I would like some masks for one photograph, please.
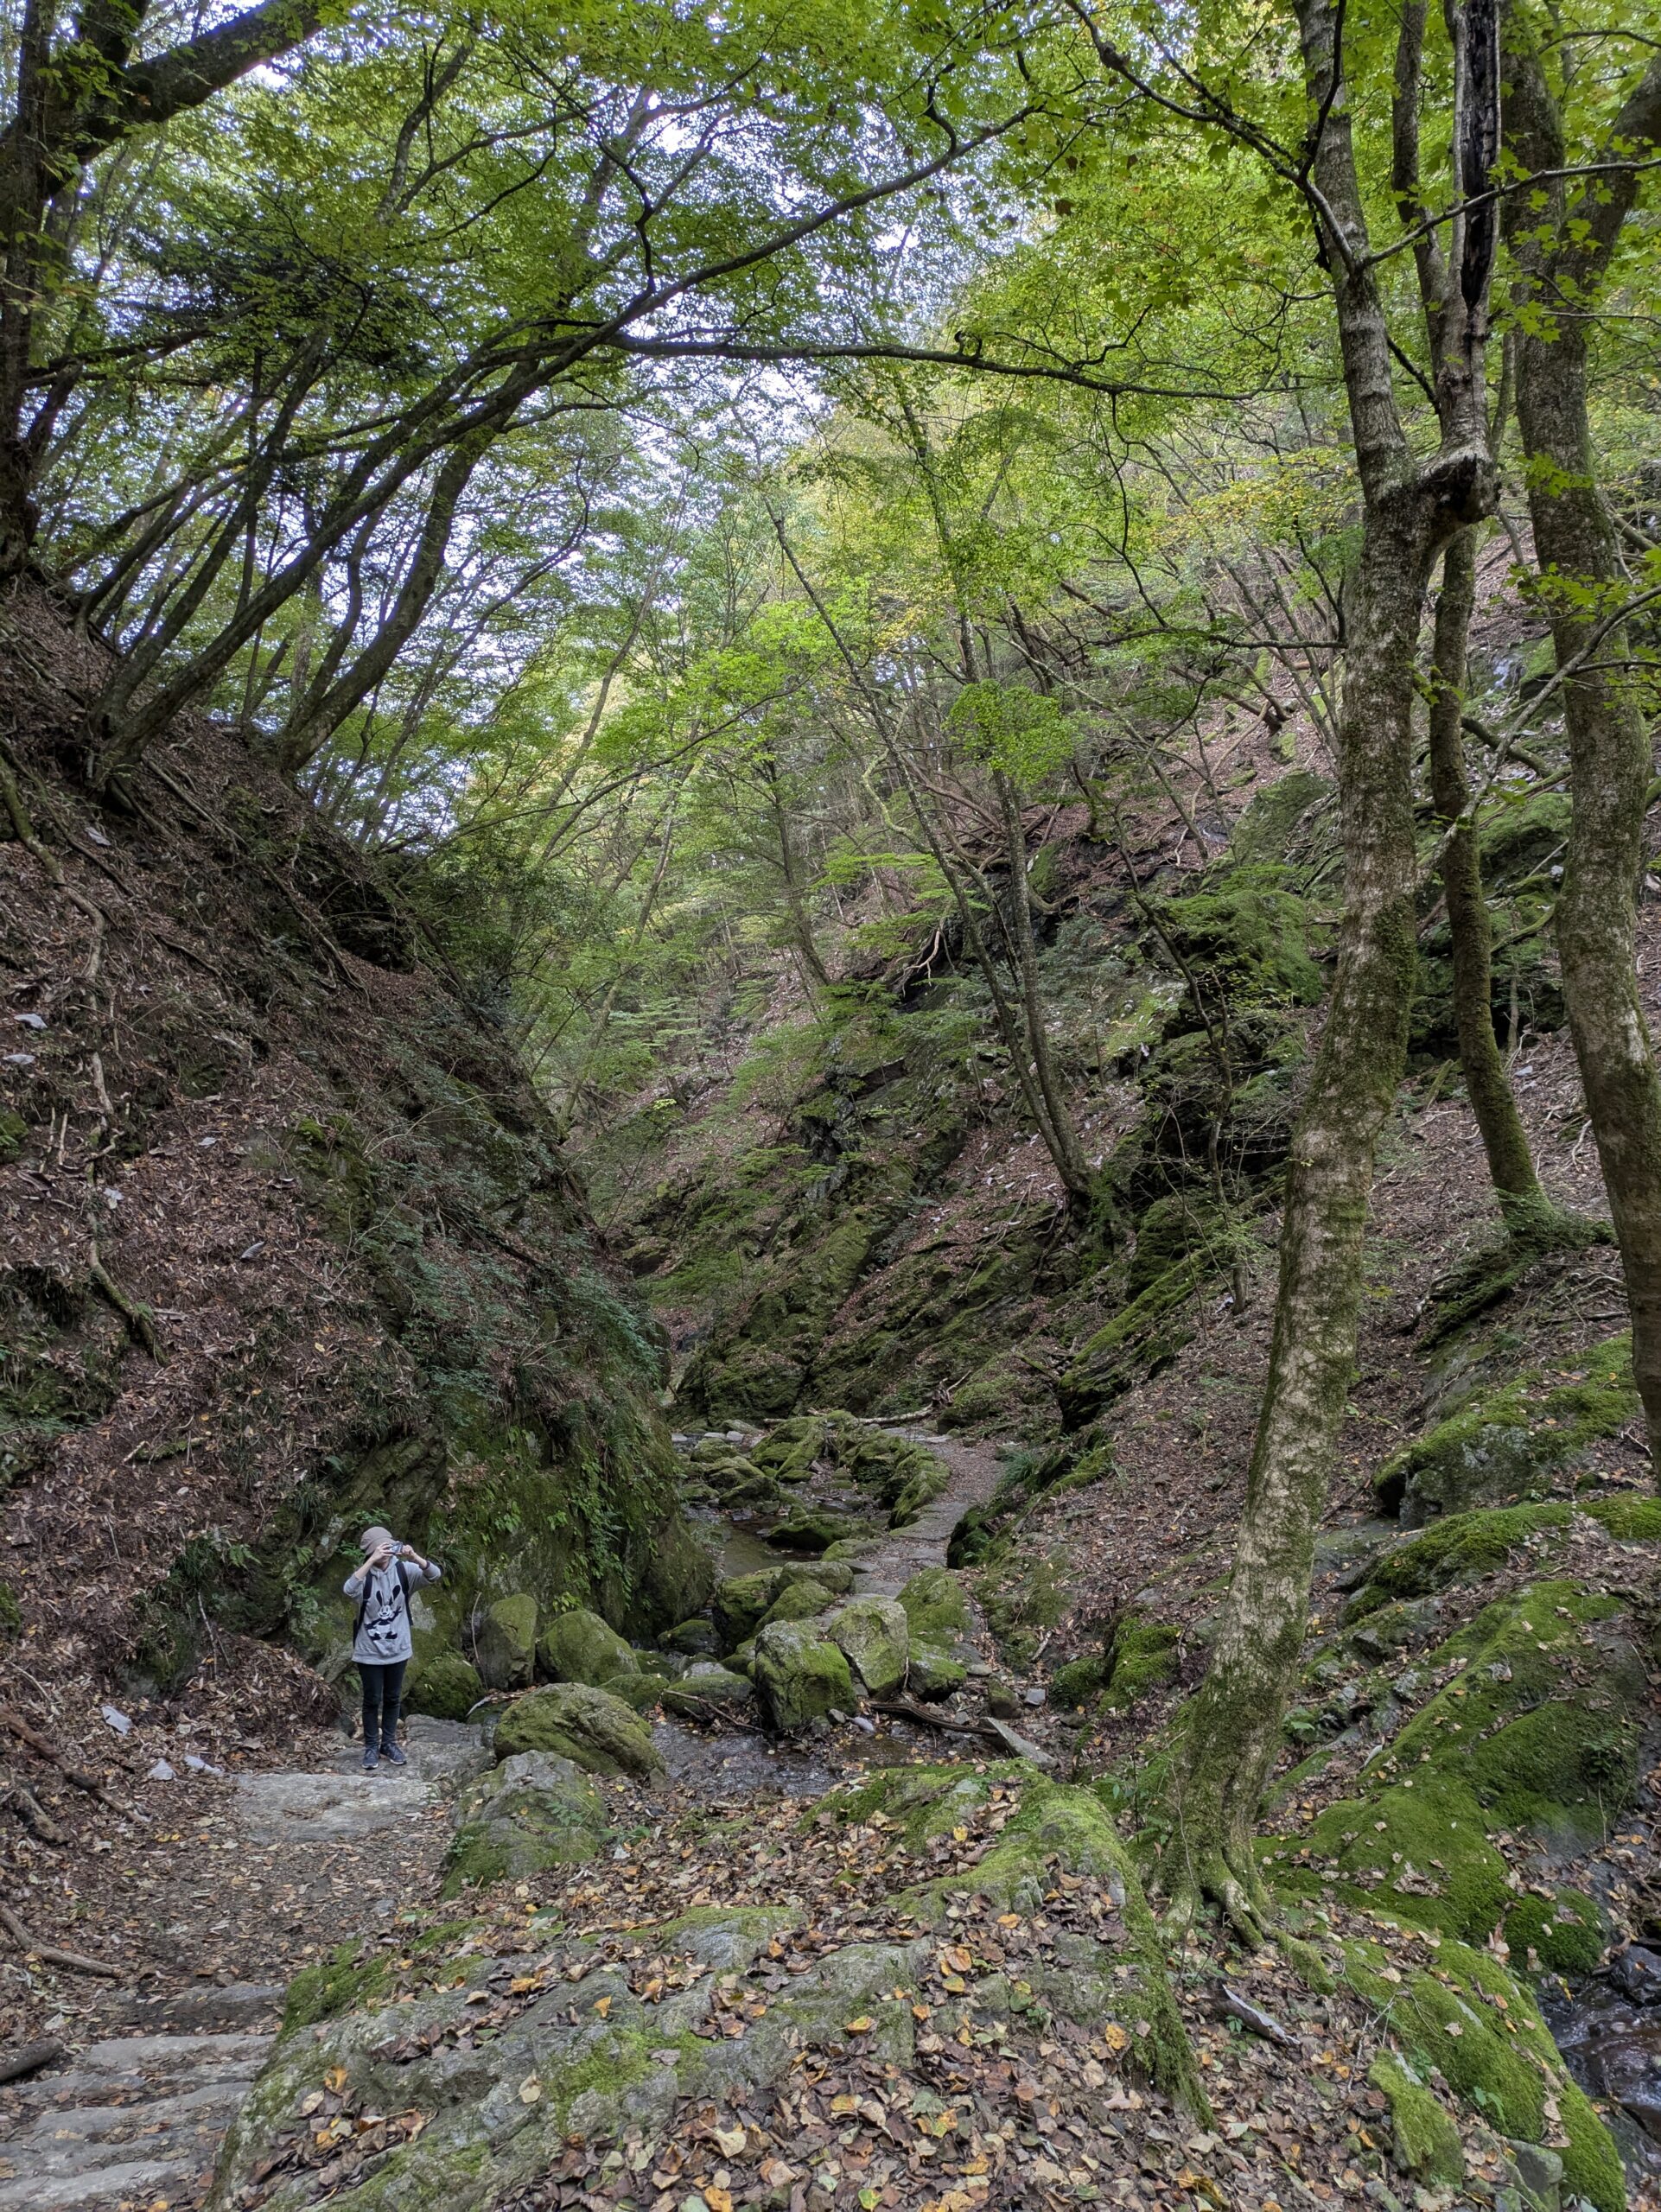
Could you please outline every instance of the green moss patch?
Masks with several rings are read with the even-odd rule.
[[[1620,1629],[1620,1604],[1568,1580],[1547,1580],[1494,1602],[1434,1656],[1441,1665],[1463,1661],[1463,1671],[1414,1717],[1378,1764],[1382,1773],[1458,1777],[1496,1826],[1531,1828],[1555,1845],[1574,1847],[1601,1839],[1608,1821],[1629,1801],[1637,1781],[1639,1724],[1648,1688],[1642,1661]]]
[[[1584,2094],[1569,2076],[1547,2028],[1526,1988],[1496,1961],[1467,1945],[1443,1941],[1429,1965],[1402,1968],[1380,1944],[1353,1941],[1344,1944],[1345,1973],[1351,1987],[1379,2012],[1419,2073],[1439,2071],[1454,2094],[1500,2133],[1531,2143],[1554,2142],[1562,2153],[1567,2186],[1603,2212],[1624,2212],[1626,2191],[1614,2141]]]
[[[1630,1336],[1621,1336],[1585,1354],[1585,1375],[1577,1382],[1554,1384],[1543,1370],[1534,1370],[1478,1395],[1384,1463],[1374,1484],[1383,1510],[1399,1513],[1410,1526],[1438,1513],[1455,1513],[1476,1503],[1511,1502],[1549,1487],[1553,1473],[1571,1465],[1593,1441],[1618,1433],[1640,1410],[1632,1371]]]

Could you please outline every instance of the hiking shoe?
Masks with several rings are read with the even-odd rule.
[[[405,1754],[396,1743],[384,1744],[380,1746],[380,1756],[394,1765],[402,1766],[406,1764]]]
[[[362,1765],[365,1771],[373,1771],[378,1766],[379,1755],[374,1746],[366,1748],[362,1760]]]

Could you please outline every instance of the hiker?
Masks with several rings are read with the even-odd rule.
[[[403,1679],[413,1649],[409,1595],[411,1587],[439,1580],[440,1567],[398,1540],[383,1526],[367,1528],[360,1540],[366,1561],[344,1580],[344,1594],[358,1602],[352,1654],[361,1679],[365,1771],[374,1770],[382,1757],[397,1766],[406,1763],[397,1738]]]

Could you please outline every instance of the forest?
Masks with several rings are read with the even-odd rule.
[[[0,2210],[476,2212],[1621,2212],[1661,2198],[1661,830],[1660,15],[1566,0],[512,0],[372,10],[336,0],[4,0],[0,79]]]

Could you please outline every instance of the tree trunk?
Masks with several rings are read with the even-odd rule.
[[[1318,119],[1309,176],[1317,236],[1330,279],[1364,510],[1362,541],[1351,607],[1337,750],[1346,899],[1333,997],[1287,1167],[1276,1320],[1234,1567],[1205,1679],[1189,1709],[1174,1790],[1180,1910],[1208,1895],[1253,1933],[1265,1900],[1251,1846],[1261,1796],[1281,1746],[1281,1719],[1303,1642],[1313,1546],[1355,1365],[1364,1238],[1376,1147],[1402,1075],[1416,959],[1412,719],[1421,598],[1433,559],[1454,535],[1492,509],[1495,475],[1485,422],[1482,374],[1492,231],[1476,220],[1458,220],[1445,266],[1420,267],[1441,432],[1439,450],[1422,462],[1412,454],[1395,396],[1392,336],[1371,260],[1342,67],[1337,0],[1295,0],[1309,103]],[[1460,46],[1454,134],[1462,190],[1480,191],[1498,144],[1497,35],[1490,0],[1470,0],[1454,20]],[[1422,74],[1409,43],[1414,86]]]
[[[1216,1897],[1246,1923],[1260,1900],[1251,1844],[1262,1791],[1278,1751],[1286,1689],[1301,1652],[1314,1539],[1352,1375],[1363,1279],[1362,1249],[1376,1147],[1402,1076],[1416,964],[1416,855],[1410,779],[1413,677],[1428,532],[1415,513],[1402,528],[1369,513],[1353,594],[1340,731],[1340,793],[1347,899],[1333,997],[1288,1166],[1275,1330],[1232,1576],[1204,1681],[1189,1710],[1177,1800],[1177,1847],[1183,1863],[1175,1885]]]
[[[1598,487],[1588,411],[1586,309],[1594,300],[1637,186],[1633,166],[1570,200],[1560,175],[1508,200],[1508,227],[1530,312],[1519,323],[1516,410],[1528,463],[1527,490],[1542,594],[1550,615],[1569,751],[1573,814],[1555,925],[1569,1024],[1621,1257],[1632,1319],[1635,1380],[1645,1408],[1653,1471],[1661,1480],[1661,1083],[1639,991],[1635,943],[1643,835],[1651,768],[1650,737],[1629,677],[1626,626],[1613,616],[1627,594],[1613,521]],[[1561,120],[1526,25],[1516,10],[1509,15],[1507,145],[1526,173],[1561,172],[1567,165]],[[1661,62],[1652,62],[1611,128],[1608,149],[1634,163],[1661,143]]]
[[[1047,1014],[1040,984],[1027,861],[1025,830],[1017,792],[1009,774],[998,769],[993,775],[1004,830],[1010,886],[1009,894],[1016,968],[1020,982],[1024,1023],[1037,1087],[1043,1098],[1053,1138],[1056,1162],[1074,1211],[1087,1211],[1093,1198],[1093,1181],[1050,1051]]]
[[[1441,868],[1451,937],[1454,997],[1461,1071],[1508,1232],[1514,1236],[1539,1235],[1554,1212],[1540,1190],[1529,1144],[1494,1030],[1492,1007],[1492,928],[1482,886],[1461,727],[1467,676],[1467,641],[1476,589],[1475,532],[1467,529],[1453,538],[1445,548],[1435,620],[1429,728],[1431,790],[1437,814],[1448,826]]]

